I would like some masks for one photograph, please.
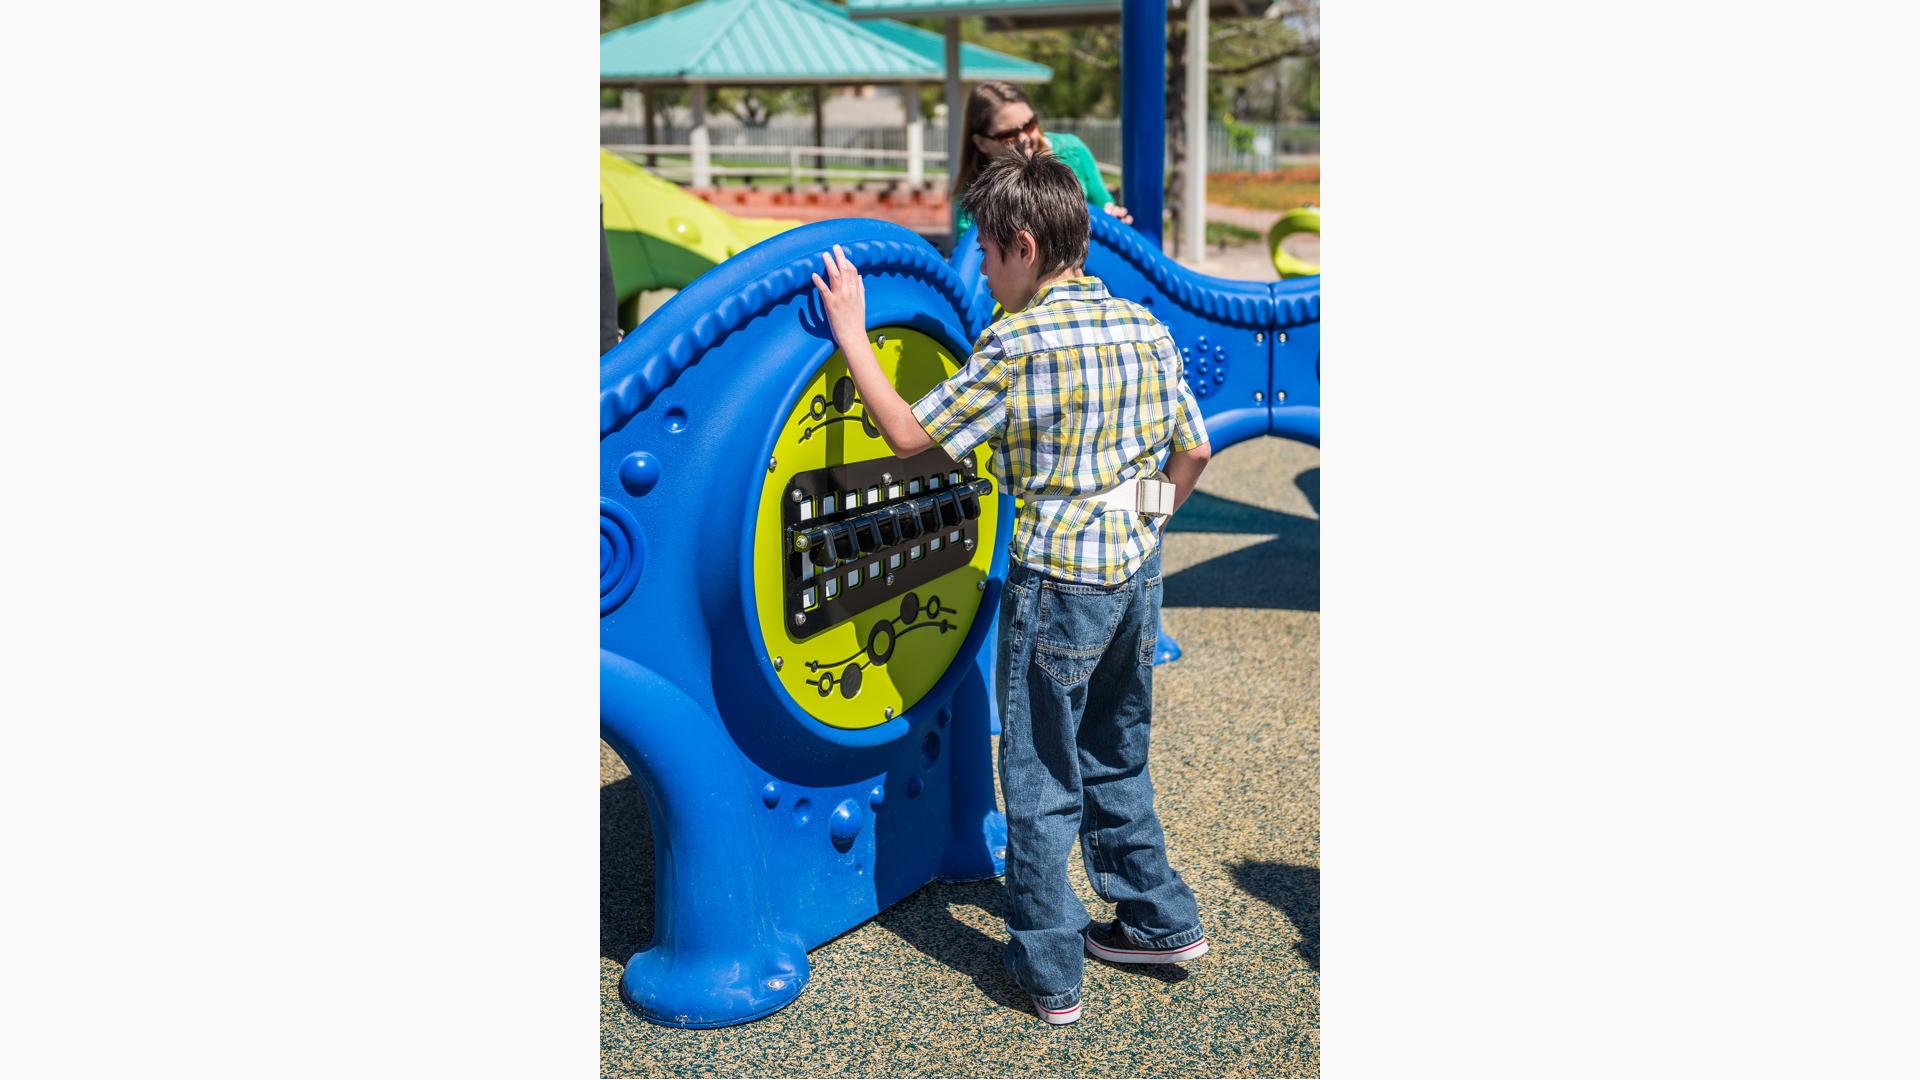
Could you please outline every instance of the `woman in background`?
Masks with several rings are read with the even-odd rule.
[[[1116,202],[1104,184],[1091,151],[1079,137],[1064,133],[1047,134],[1041,130],[1036,113],[1025,93],[1007,81],[988,81],[977,86],[970,96],[965,112],[966,138],[962,143],[960,164],[952,188],[956,238],[973,224],[971,217],[960,205],[959,195],[966,190],[992,155],[1014,150],[1030,155],[1039,149],[1051,152],[1074,172],[1089,202],[1128,225],[1132,216]]]

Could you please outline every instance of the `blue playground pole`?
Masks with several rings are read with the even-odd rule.
[[[1121,161],[1124,204],[1133,216],[1133,224],[1154,251],[1162,250],[1165,159],[1166,27],[1166,0],[1123,0],[1121,86],[1122,136]]]

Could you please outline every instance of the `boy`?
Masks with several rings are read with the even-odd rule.
[[[910,406],[883,376],[867,339],[863,287],[857,272],[837,246],[813,280],[862,398],[893,453],[907,458],[937,445],[957,461],[992,437],[997,480],[1025,502],[1016,520],[1000,623],[997,686],[1003,728],[999,764],[1008,824],[1006,968],[1049,1024],[1073,1023],[1081,1013],[1082,951],[1116,963],[1178,963],[1207,951],[1192,891],[1168,865],[1147,768],[1153,658],[1161,599],[1160,526],[1190,493],[1210,456],[1206,434],[1169,332],[1141,306],[1111,297],[1099,279],[1082,275],[1089,241],[1088,209],[1077,179],[1066,165],[1043,153],[1002,157],[987,166],[962,197],[978,226],[989,290],[1008,315],[985,330],[965,368]],[[1100,896],[1115,903],[1116,920],[1093,927],[1066,877],[1065,861],[1078,833],[1089,879]]]

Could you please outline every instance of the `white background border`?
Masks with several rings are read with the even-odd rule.
[[[597,1071],[595,490],[594,17],[587,8],[348,3],[296,10],[232,3],[35,8],[0,35],[6,130],[4,332],[6,820],[9,1054],[50,1073],[162,1069],[208,1075],[387,1073],[571,1076]],[[1893,1072],[1912,1013],[1915,357],[1911,14],[1878,6],[1477,4],[1327,5],[1324,101],[1329,223],[1324,771],[1327,1076]]]

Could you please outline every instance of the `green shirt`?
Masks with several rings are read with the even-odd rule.
[[[1089,202],[1096,208],[1102,208],[1116,201],[1105,185],[1091,151],[1079,137],[1071,134],[1048,132],[1046,140],[1055,156],[1069,166],[1079,180]],[[956,198],[954,205],[956,237],[972,225],[972,219]]]

